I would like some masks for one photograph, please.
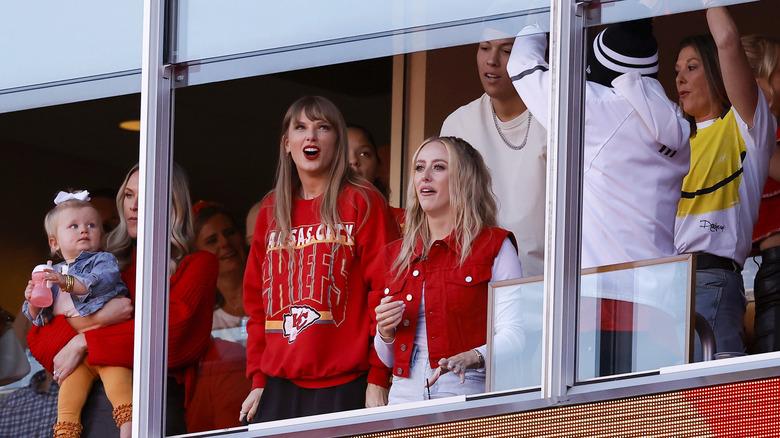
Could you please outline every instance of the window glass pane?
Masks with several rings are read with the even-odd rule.
[[[679,117],[661,82],[649,77],[674,65],[674,60],[663,65],[659,59],[662,53],[674,53],[677,41],[685,36],[649,19],[612,24],[605,29],[593,29],[587,40],[584,106],[582,203],[582,268],[606,267],[603,271],[589,271],[581,277],[578,318],[577,380],[643,371],[686,362],[686,338],[676,331],[676,324],[686,325],[687,294],[686,271],[682,270],[682,280],[675,280],[674,271],[655,277],[653,272],[633,270],[628,266],[610,267],[618,264],[677,255],[674,238],[675,221],[682,182],[690,167],[689,129],[687,123]],[[640,198],[646,205],[637,209]]]
[[[660,16],[664,16],[702,9],[706,7],[723,6],[733,5],[743,3],[749,3],[756,0],[721,0],[710,2],[699,0],[672,0],[654,1],[650,2],[643,0],[620,0],[603,5],[588,16],[592,22],[588,24],[603,24],[634,20],[644,18]]]
[[[392,58],[380,58],[371,60],[248,78],[176,90],[175,159],[188,173],[194,208],[194,250],[214,252],[219,260],[217,291],[221,297],[209,305],[207,313],[194,314],[193,330],[209,329],[213,339],[205,339],[206,350],[201,359],[190,365],[196,374],[197,383],[186,412],[187,430],[193,432],[241,426],[238,418],[242,403],[251,390],[251,382],[247,377],[247,314],[244,307],[243,281],[249,247],[244,235],[252,235],[259,210],[252,208],[273,188],[280,145],[280,127],[288,106],[303,95],[322,95],[335,103],[348,123],[360,125],[371,133],[377,146],[376,153],[381,157],[376,178],[386,185],[389,168],[392,74]],[[293,348],[328,325],[315,324],[301,333]],[[252,294],[253,303],[263,299],[262,293]],[[169,335],[169,350],[175,348],[172,331]],[[171,368],[169,376],[179,372]],[[320,242],[313,247],[324,248]]]
[[[692,279],[690,261],[685,259],[676,261],[660,261],[655,264],[637,267],[629,266],[607,267],[600,272],[588,270],[582,275],[578,335],[578,380],[644,371],[656,370],[662,367],[686,363],[687,353],[690,348],[690,295]]]
[[[321,93],[338,103],[348,120],[353,113],[351,87],[359,95],[365,85],[364,79],[377,74],[372,68],[373,61],[362,61],[244,79],[236,81],[177,89],[176,159],[198,177],[193,180],[193,199],[230,199],[229,203],[245,210],[274,183],[271,169],[276,163],[278,144],[278,124],[286,107],[300,93]],[[424,55],[426,71],[424,78],[426,99],[420,108],[410,102],[407,122],[424,120],[423,137],[440,133],[443,120],[460,106],[478,99],[484,90],[477,80],[475,58],[479,46],[475,45],[416,52],[406,59],[411,72],[417,55]],[[486,359],[500,381],[491,390],[527,388],[539,385],[541,373],[541,280],[513,287],[511,294],[518,296],[519,318],[525,340],[523,349],[510,350],[508,355],[490,353]],[[685,344],[679,330],[685,330],[684,317],[682,324],[673,326],[672,347],[673,357],[667,364],[684,363]],[[374,119],[373,129],[384,125],[389,133],[389,109],[365,114],[367,120]],[[326,47],[312,48],[320,57],[316,62],[336,63],[344,59]],[[637,369],[649,369],[648,358],[655,359],[658,354],[649,354],[642,348],[637,354]],[[650,282],[643,280],[648,276],[653,281],[670,273],[639,271],[640,287],[649,287]],[[190,79],[220,65],[219,61],[212,64],[205,63],[190,69]],[[302,62],[293,51],[273,54],[269,58],[297,63]],[[634,314],[642,321],[659,316],[639,306]],[[219,143],[219,152],[204,163],[197,161],[216,147]],[[229,169],[233,178],[226,180],[220,179],[218,168]],[[339,85],[343,78],[358,71],[361,77]],[[224,101],[228,97],[239,104],[233,109],[226,103],[210,103]],[[488,116],[486,126],[492,130],[496,127],[493,119]],[[421,140],[406,145],[407,152],[414,150]],[[581,317],[595,322],[599,316],[592,313]],[[416,409],[421,405],[409,404],[396,409]],[[474,33],[468,41],[478,42],[480,33]],[[253,200],[248,195],[247,186],[257,194]],[[384,58],[384,68],[391,68],[390,59]],[[684,298],[677,305],[684,306],[689,302]],[[406,87],[412,87],[413,79],[408,79]],[[262,146],[255,151],[257,137]],[[608,276],[607,281],[622,281]],[[436,391],[432,391],[431,398],[436,398]],[[225,65],[231,64],[234,60],[226,60]],[[590,367],[595,368],[595,356]],[[262,163],[263,172],[257,163]],[[510,377],[501,377],[502,372]]]
[[[141,68],[142,30],[142,3],[133,1],[105,2],[90,0],[67,2],[35,0],[20,2],[1,2],[0,8],[0,90],[31,86],[129,71]]]
[[[279,146],[279,125],[288,105],[302,94],[321,94],[335,102],[347,120],[365,126],[374,136],[382,156],[381,172],[389,162],[385,152],[393,134],[391,111],[393,61],[390,57],[348,63],[184,88],[176,90],[175,159],[190,173],[193,200],[217,201],[228,206],[241,222],[252,204],[258,201],[272,187]],[[478,44],[427,51],[409,61],[408,68],[412,70],[422,67],[425,75],[406,84],[410,89],[426,83],[424,94],[429,97],[420,104],[410,103],[411,118],[419,116],[424,122],[418,137],[405,146],[407,152],[413,151],[427,136],[438,135],[447,116],[471,102],[486,101],[477,63]],[[543,131],[537,125],[522,152],[514,151],[503,143],[488,106],[482,103],[473,123],[468,117],[448,129],[467,129],[475,123],[486,128],[473,128],[490,138],[489,143],[472,132],[462,130],[457,135],[468,138],[493,163],[499,155],[491,156],[492,147],[511,154],[532,154],[535,158],[528,163],[535,169],[519,176],[527,177],[525,205],[533,192],[541,202],[533,204],[535,223],[542,227],[545,173]],[[235,407],[249,391],[229,391],[232,400],[217,400],[221,392],[207,392],[209,383],[199,383],[196,398],[190,405],[193,413],[201,405],[209,408],[208,415],[196,415],[198,420],[213,421],[223,406],[213,409],[216,404],[225,403],[225,417],[236,426]],[[530,275],[541,273],[543,230],[515,224],[516,236],[523,236],[522,251],[530,261],[522,269]],[[540,288],[532,304],[519,303],[523,315],[536,330],[528,329],[527,337],[536,349],[540,349],[541,312],[533,309],[541,303]],[[245,374],[227,364],[229,359],[216,359],[225,366],[214,367],[211,360],[200,364],[200,379],[215,379],[217,369],[224,378],[239,384]],[[513,123],[509,120],[502,128],[505,136],[514,143],[523,143],[527,123]],[[517,176],[517,172],[495,169],[494,182]],[[540,356],[536,355],[536,372],[527,370],[533,385],[538,385]],[[461,305],[469,319],[487,318],[487,309],[479,314]],[[477,279],[483,284],[491,277],[489,266],[483,266]],[[440,397],[450,391],[433,387],[430,398]],[[219,427],[214,423],[192,423],[200,430]],[[507,198],[502,198],[503,208],[520,208]],[[426,309],[441,309],[441,302],[427,301]],[[416,391],[422,399],[428,395],[421,384]],[[476,332],[484,337],[488,325],[484,323]],[[315,325],[299,336],[307,336],[319,327]],[[415,405],[395,407],[412,412]],[[408,164],[404,169],[405,179],[410,176]],[[529,239],[533,241],[535,251],[529,251]],[[476,358],[469,345],[464,351]],[[509,55],[497,46],[496,54]],[[522,115],[515,115],[520,122],[528,122]],[[503,188],[516,187],[515,183],[506,183]],[[473,393],[483,393],[484,384]],[[513,347],[512,353],[526,351]],[[487,288],[481,296],[487,301]],[[468,274],[460,280],[466,285]],[[505,302],[501,306],[510,310]]]
[[[298,95],[308,93],[324,94],[338,104],[347,118],[367,126],[384,146],[390,140],[391,62],[390,58],[378,58],[376,63],[363,61],[278,75],[248,78],[243,80],[178,90],[176,104],[176,158],[189,173],[193,200],[217,200],[229,205],[240,224],[249,206],[271,187],[278,148],[279,123],[287,105]],[[0,120],[5,127],[3,143],[10,154],[5,167],[6,186],[13,187],[20,181],[31,181],[27,168],[16,163],[43,165],[33,185],[9,198],[9,204],[22,205],[35,211],[30,215],[12,215],[5,218],[9,225],[3,242],[8,244],[2,256],[6,266],[16,266],[2,296],[5,303],[8,296],[18,307],[18,285],[26,281],[30,266],[47,257],[48,245],[42,241],[39,220],[51,204],[51,194],[63,186],[107,186],[116,190],[127,168],[137,160],[138,137],[135,133],[112,133],[102,128],[101,116],[109,116],[107,109],[119,104],[119,100],[103,99],[99,101],[1,115]],[[425,136],[437,134],[444,118],[460,106],[480,97],[482,90],[478,83],[466,93],[455,76],[471,77],[475,82],[474,55],[478,47],[474,45],[465,48],[465,67],[455,66],[447,58],[459,48],[427,51],[429,73],[426,79],[427,102],[416,114],[435,114],[425,118]],[[538,335],[541,314],[537,291],[529,286],[532,297],[521,299],[521,311],[527,352]],[[376,57],[362,52],[336,56],[323,46],[320,58],[299,62],[295,51],[282,54],[272,69],[298,68],[344,61],[340,56]],[[227,354],[211,364],[217,378],[228,376],[242,378],[240,355]],[[534,355],[532,363],[524,364],[522,381],[507,387],[537,385],[535,367],[541,366]],[[448,45],[478,41],[482,24],[478,22],[466,36],[448,34]],[[239,327],[223,331],[213,331],[214,336],[241,347],[242,330],[239,318]],[[210,400],[216,406],[224,407],[235,417],[235,403]],[[627,287],[630,282],[610,277],[595,285],[616,284]],[[444,37],[437,40],[432,36],[421,47],[439,46]],[[124,104],[137,114],[137,95]],[[400,50],[386,49],[385,54],[413,51],[411,43]],[[632,312],[642,322],[643,308],[632,307]],[[644,370],[645,357],[638,353],[636,364]],[[603,319],[603,313],[588,313],[590,320]],[[352,80],[352,71],[364,75],[364,81]],[[30,242],[41,242],[33,252],[28,249]],[[208,360],[198,365],[203,376]],[[243,76],[256,76],[257,72],[239,72]],[[55,158],[42,164],[40,156]],[[241,399],[243,395],[236,391],[234,399]],[[84,72],[68,78],[77,80]],[[663,275],[653,272],[652,280]],[[487,127],[495,127],[489,117]],[[221,387],[216,395],[226,395]],[[62,168],[79,170],[65,173]],[[407,146],[413,150],[419,141]],[[640,338],[632,338],[632,342],[643,342]],[[450,106],[449,98],[458,103]],[[595,336],[590,346],[596,347]],[[595,371],[595,356],[591,362]],[[435,28],[427,35],[435,35]]]
[[[489,320],[490,328],[489,333],[494,332],[497,312],[512,312],[520,326],[522,339],[520,348],[493,335],[488,341],[488,361],[487,390],[494,391],[535,387],[541,384],[543,310],[543,291],[544,283],[541,277],[532,278],[510,282],[517,284],[495,285],[490,289],[493,317]]]
[[[636,33],[632,45],[616,45],[607,33],[596,35],[601,29],[592,29],[588,43],[588,69],[585,101],[583,211],[583,267],[590,267],[673,255],[682,247],[685,253],[707,249],[684,250],[690,236],[680,239],[678,209],[682,182],[692,165],[678,160],[694,148],[685,144],[688,121],[675,120],[677,110],[671,102],[678,102],[676,67],[679,43],[687,36],[710,33],[704,11],[695,12],[655,17],[652,22],[654,35],[658,45],[658,82],[644,77],[644,91],[637,95],[630,76],[606,75],[608,60],[597,55],[607,47],[624,54],[640,57],[643,46]],[[674,337],[671,326],[679,327],[682,302],[669,311],[666,289],[658,285],[657,281],[672,281],[666,277],[644,279],[636,273],[594,279],[582,278],[582,298],[579,313],[578,379],[648,370],[676,360],[691,361],[701,349],[691,345],[692,354],[679,357],[656,355],[657,364],[646,363],[641,351],[646,337],[670,340]],[[769,3],[749,3],[728,8],[742,34],[753,33],[777,37],[777,32],[759,10],[777,8]],[[658,313],[653,319],[667,321],[668,335],[650,334],[641,319],[649,312]],[[742,326],[744,310],[736,297],[730,306],[733,323]],[[616,108],[637,97],[642,97],[640,107],[631,104],[614,118],[606,107]],[[702,237],[714,233],[697,220],[688,227]],[[640,122],[642,108],[649,108],[655,123],[650,125]],[[614,143],[628,125],[635,122],[637,128],[628,131],[625,142]],[[729,224],[741,234],[749,225],[735,222]],[[622,23],[610,25],[609,29],[637,24]],[[679,131],[679,126],[683,127],[682,138],[668,135]],[[614,8],[627,7],[632,2],[620,2]],[[750,332],[752,317],[743,321]],[[700,296],[695,301],[698,306],[707,301]],[[657,287],[658,293],[651,293],[646,287]],[[740,205],[752,204],[744,196]],[[606,16],[608,7],[604,6],[601,13]],[[624,52],[628,46],[634,52]],[[659,130],[652,126],[666,126]]]
[[[425,41],[425,30],[469,24],[487,16],[518,15],[549,9],[549,0],[535,0],[519,4],[508,1],[485,2],[450,2],[443,0],[380,2],[367,2],[348,0],[324,3],[315,1],[306,1],[293,4],[268,2],[260,3],[246,0],[231,2],[228,9],[220,2],[209,0],[179,1],[178,18],[178,40],[177,61],[210,58],[247,52],[276,50],[307,45],[323,46],[346,39],[386,37],[395,34],[421,33],[416,50],[431,48]],[[409,51],[408,48],[386,46],[374,56],[382,56]]]
[[[50,436],[57,417],[57,396],[59,388],[42,365],[51,370],[51,360],[62,345],[48,341],[68,333],[67,341],[74,333],[63,317],[51,322],[37,330],[21,311],[24,295],[24,287],[30,279],[32,268],[51,259],[56,265],[63,259],[51,253],[48,237],[44,229],[44,217],[54,206],[55,195],[61,190],[89,190],[92,204],[99,210],[105,230],[113,227],[118,216],[115,198],[125,173],[138,159],[138,132],[120,129],[119,121],[138,119],[140,95],[131,95],[0,114],[0,145],[6,157],[0,164],[0,184],[9,188],[4,195],[5,201],[14,206],[14,214],[5,214],[0,221],[0,261],[6,272],[0,279],[0,305],[17,317],[15,328],[23,341],[30,340],[32,372],[29,377],[8,387],[0,388],[0,436]],[[129,347],[111,359],[121,355],[132,366],[133,349],[131,336]],[[110,430],[117,430],[111,415],[110,403],[103,396],[108,408],[104,413]],[[89,358],[99,360],[97,348],[88,340]],[[112,345],[113,340],[98,343],[103,347]],[[85,414],[81,417],[86,421],[91,417]]]

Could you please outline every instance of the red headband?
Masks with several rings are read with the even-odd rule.
[[[223,206],[219,203],[210,201],[206,201],[200,200],[193,205],[193,212],[194,216],[197,216],[200,210],[206,207],[221,207]]]

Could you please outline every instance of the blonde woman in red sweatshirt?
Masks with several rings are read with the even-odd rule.
[[[368,300],[369,292],[381,290],[384,277],[381,252],[386,244],[399,238],[398,226],[381,194],[351,170],[348,160],[347,131],[342,115],[333,103],[322,97],[306,96],[292,104],[283,120],[276,186],[263,201],[254,231],[244,282],[244,305],[248,315],[247,374],[253,380],[252,390],[243,404],[239,418],[250,422],[265,421],[382,405],[386,403],[389,370],[382,365],[372,348]]]

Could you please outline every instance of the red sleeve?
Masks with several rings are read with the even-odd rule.
[[[133,347],[134,320],[106,327],[90,330],[84,332],[88,350],[88,362],[93,365],[105,365],[132,368],[133,364]],[[28,344],[33,355],[48,371],[53,372],[53,359],[59,352],[78,332],[71,327],[63,316],[57,316],[48,324],[42,327],[33,327],[27,334]]]
[[[262,266],[266,247],[265,242],[268,226],[271,221],[270,216],[272,212],[272,196],[269,196],[263,204],[256,223],[244,278],[244,291],[243,298],[245,311],[249,317],[247,324],[247,376],[252,382],[252,389],[265,387],[266,377],[260,369],[262,357],[266,346],[265,335],[265,309],[262,292],[263,283]]]
[[[88,350],[88,362],[93,365],[108,365],[132,368],[133,364],[134,338],[134,320],[103,328],[92,329],[84,332]],[[35,358],[49,371],[53,370],[53,359],[59,352],[77,333],[67,322],[63,316],[56,316],[52,321],[43,327],[33,327],[28,334],[28,343]],[[121,273],[123,279],[131,292],[131,295],[134,299],[136,266],[134,255],[132,264]]]
[[[371,319],[370,326],[369,349],[370,347],[368,383],[369,382],[389,389],[392,379],[392,370],[384,365],[379,358],[374,348],[373,338],[376,334],[376,316],[375,309],[379,304],[384,294],[380,291],[370,291],[368,301],[369,309],[369,314]]]
[[[59,352],[78,332],[71,327],[63,316],[57,316],[43,327],[33,326],[27,334],[27,341],[32,354],[39,363],[49,372],[53,372],[53,359]]]
[[[376,306],[381,298],[384,287],[386,271],[384,260],[384,250],[387,245],[400,238],[399,223],[380,194],[369,191],[369,215],[359,232],[360,257],[363,276],[369,287],[368,306]],[[376,333],[376,325],[373,317],[371,319],[370,325],[369,352],[369,367],[368,382],[387,388],[390,384],[392,371],[381,362],[373,347],[373,337]],[[368,315],[373,315],[373,308],[369,308]]]
[[[216,289],[216,284],[219,266],[217,257],[213,254],[205,251],[199,251],[188,256],[180,264],[171,281],[169,308],[168,359],[168,366],[172,369],[190,365],[200,360],[206,352],[210,338]]]
[[[169,325],[168,342],[168,368],[174,369],[193,364],[201,358],[206,350],[210,336],[212,314],[218,269],[218,261],[213,254],[206,252],[197,252],[185,258],[180,264],[170,283]],[[132,368],[134,347],[134,319],[123,323],[84,332],[88,346],[88,362],[92,365],[105,365]]]

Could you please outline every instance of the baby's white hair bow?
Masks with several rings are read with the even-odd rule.
[[[88,190],[84,190],[74,193],[72,193],[61,191],[58,193],[54,200],[55,205],[58,205],[63,202],[74,199],[84,201],[89,201],[90,199]]]

